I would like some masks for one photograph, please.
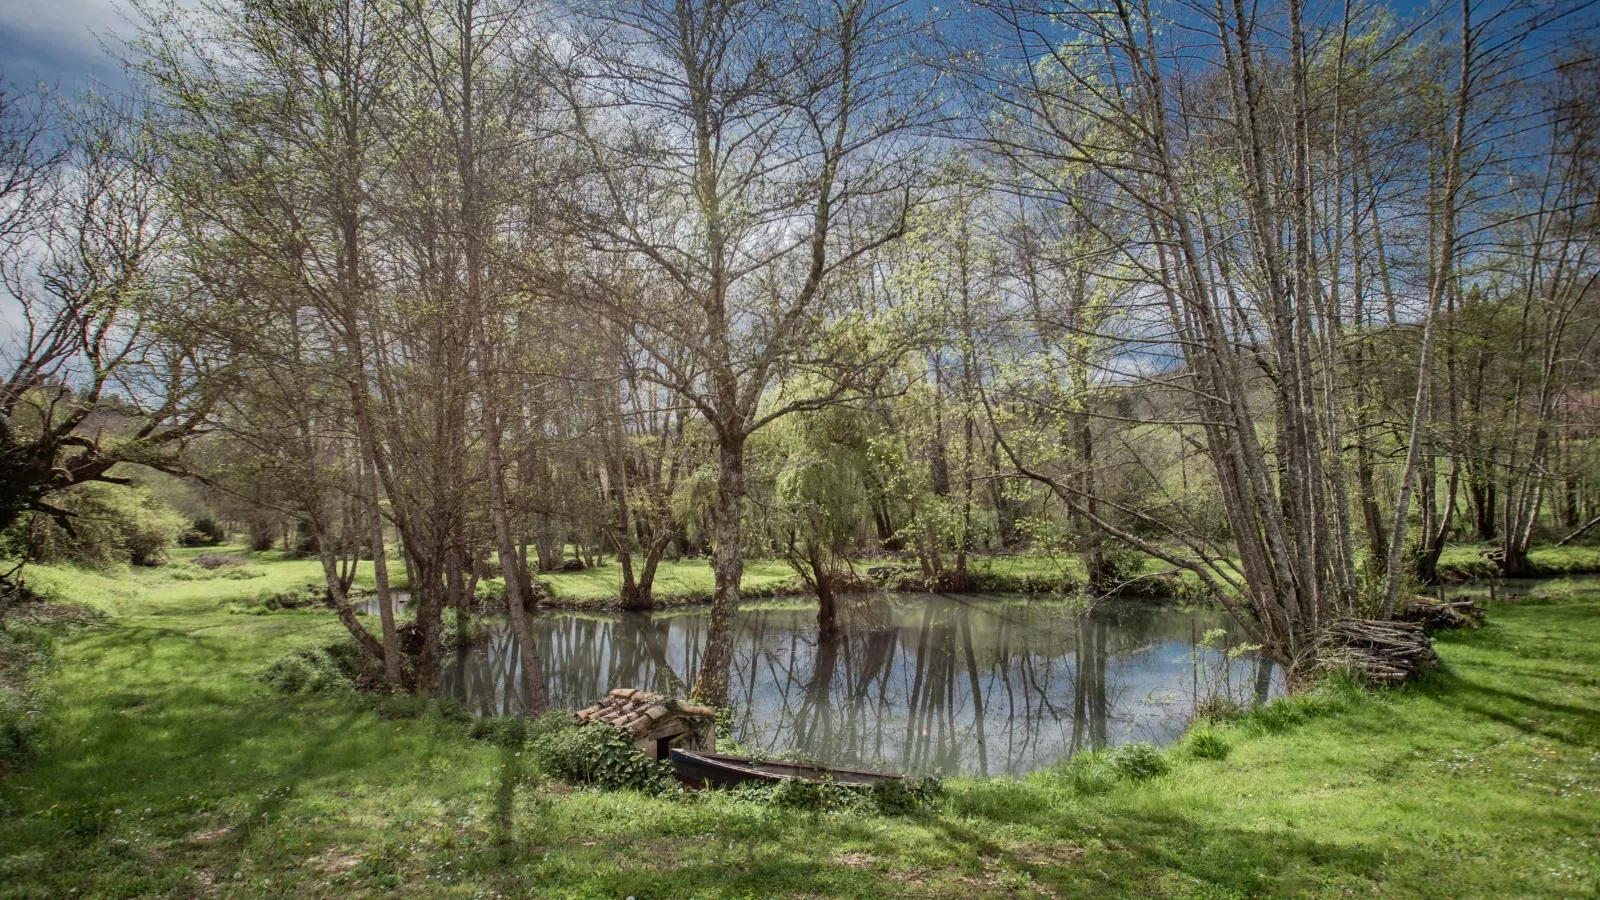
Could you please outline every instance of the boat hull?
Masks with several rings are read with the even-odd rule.
[[[670,755],[674,773],[681,782],[692,787],[736,787],[740,785],[770,783],[793,780],[861,787],[868,787],[884,782],[901,780],[900,775],[862,770],[805,765],[778,761],[760,761],[721,754],[701,753],[673,748]]]

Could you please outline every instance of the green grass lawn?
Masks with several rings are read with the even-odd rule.
[[[1600,546],[1586,545],[1573,545],[1560,548],[1546,547],[1529,550],[1529,561],[1538,575],[1555,576],[1585,574],[1600,574]],[[1483,552],[1498,549],[1495,545],[1479,543],[1475,544],[1454,544],[1447,546],[1440,556],[1439,569],[1441,576],[1448,579],[1493,578],[1499,576],[1496,564],[1484,557]]]
[[[154,604],[184,604],[197,597],[214,595],[218,589],[216,580],[188,565],[195,557],[210,554],[240,555],[248,560],[244,566],[224,571],[247,588],[229,593],[236,600],[285,591],[304,585],[323,582],[322,570],[317,559],[287,559],[278,551],[252,553],[237,545],[202,548],[178,548],[168,552],[173,566],[161,568],[125,568],[109,575],[54,566],[30,567],[28,579],[42,588],[67,596],[87,588],[95,592],[100,604],[118,612],[122,601],[137,597]],[[614,606],[620,597],[621,569],[613,557],[599,567],[576,572],[543,572],[536,576],[549,587],[551,600],[562,606]],[[704,559],[663,560],[656,571],[654,593],[664,601],[708,600],[715,586],[710,562]],[[780,560],[747,559],[741,587],[755,595],[768,595],[786,588],[796,579],[793,569]],[[393,555],[390,560],[391,578],[397,586],[404,586],[404,563]],[[357,586],[372,587],[370,564],[358,566]],[[175,577],[196,576],[193,581],[178,581]]]
[[[260,562],[259,578],[174,581],[160,571],[102,576],[39,568],[35,580],[112,616],[57,641],[48,738],[31,766],[0,782],[0,896],[329,895],[770,896],[1199,895],[1594,896],[1600,883],[1600,598],[1590,593],[1551,603],[1493,607],[1486,630],[1440,640],[1446,670],[1424,685],[1380,695],[1345,690],[1287,701],[1221,732],[1234,748],[1226,761],[1200,761],[1174,748],[1169,775],[1086,794],[1065,767],[1016,780],[954,780],[936,809],[906,818],[803,812],[713,793],[674,799],[573,789],[541,779],[519,752],[466,739],[461,725],[436,715],[385,719],[368,700],[346,694],[284,698],[252,677],[285,650],[327,641],[339,633],[326,611],[251,616],[228,614],[229,604],[267,586],[303,578],[302,563]]]
[[[576,572],[542,572],[537,577],[549,587],[552,599],[558,602],[584,601],[615,603],[620,595],[621,569],[614,558],[608,558],[603,566]],[[665,600],[684,598],[708,599],[714,588],[713,572],[709,561],[704,559],[662,560],[655,575],[653,589],[656,596]],[[794,570],[781,560],[746,560],[741,584],[742,589],[756,593],[770,593],[784,588],[796,579]],[[636,561],[635,572],[639,571]]]

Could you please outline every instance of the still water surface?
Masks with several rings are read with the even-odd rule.
[[[1245,639],[1220,612],[1159,606],[1111,604],[1089,615],[1054,600],[975,595],[885,594],[856,598],[839,637],[820,642],[813,608],[754,608],[739,612],[731,687],[734,738],[741,744],[769,751],[797,750],[830,763],[917,773],[1018,774],[1050,765],[1080,750],[1136,741],[1169,742],[1181,735],[1197,697],[1226,693],[1241,702],[1257,702],[1281,690],[1281,675],[1256,654],[1224,652]],[[532,621],[552,707],[582,708],[614,687],[632,687],[682,695],[695,674],[708,623],[708,611],[696,609],[653,613],[601,615],[555,612],[541,614]],[[458,653],[442,674],[440,689],[484,716],[520,712],[518,653],[510,630],[500,625],[484,641]],[[1225,629],[1226,638],[1204,641],[1211,629]]]

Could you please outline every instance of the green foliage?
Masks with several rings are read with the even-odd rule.
[[[227,534],[225,527],[215,519],[207,516],[194,519],[189,530],[182,535],[181,544],[186,547],[203,547],[216,546],[226,542]]]
[[[575,727],[573,714],[564,710],[551,710],[534,720],[524,716],[488,716],[472,720],[468,733],[471,738],[506,747],[520,747],[539,738]]]
[[[1110,764],[1122,777],[1132,781],[1143,781],[1166,774],[1170,767],[1160,751],[1153,745],[1147,742],[1133,742],[1113,749],[1108,756]]]
[[[262,590],[250,598],[230,605],[229,612],[258,615],[283,610],[295,610],[326,606],[326,587],[320,583],[308,583],[287,588]],[[231,573],[250,571],[238,569],[222,569],[217,577],[228,578],[239,577]]]
[[[1232,749],[1231,745],[1221,732],[1212,728],[1202,727],[1191,729],[1185,737],[1184,745],[1191,756],[1200,759],[1219,761],[1227,758]]]
[[[870,789],[872,801],[878,812],[887,815],[907,815],[935,808],[944,796],[944,784],[939,778],[932,776],[916,777],[908,776],[898,780],[879,782]]]
[[[215,570],[227,568],[241,567],[247,562],[246,557],[240,554],[216,553],[205,553],[193,557],[189,562],[193,565],[206,570]]]
[[[1247,710],[1240,702],[1224,694],[1213,694],[1202,698],[1196,704],[1193,711],[1194,720],[1215,723],[1225,723],[1234,721],[1245,715]]]
[[[470,726],[468,733],[471,738],[506,747],[521,747],[527,742],[530,720],[522,716],[491,716],[477,719]]]
[[[1107,793],[1119,783],[1119,774],[1111,764],[1107,751],[1097,750],[1075,754],[1060,766],[1060,772],[1074,792],[1084,795],[1093,795]]]
[[[52,517],[37,512],[22,516],[0,541],[8,550],[38,562],[69,562],[101,568],[120,563],[151,565],[159,562],[164,551],[175,545],[190,523],[143,487],[91,482],[52,494],[51,503],[68,514],[72,527],[70,532]]]
[[[312,694],[349,688],[365,663],[359,648],[351,640],[339,640],[319,648],[304,648],[291,651],[272,661],[257,677],[277,692],[285,695]]]
[[[1119,588],[1133,581],[1142,572],[1149,557],[1135,548],[1120,541],[1108,540],[1101,546],[1096,571],[1089,573],[1091,585],[1096,589]]]
[[[1275,699],[1271,702],[1253,709],[1238,718],[1240,726],[1259,733],[1278,733],[1318,718],[1337,715],[1347,710],[1372,701],[1371,693],[1356,676],[1341,672],[1328,674],[1310,689]]]
[[[632,790],[654,794],[665,793],[677,787],[669,762],[649,759],[640,753],[622,732],[605,725],[590,724],[551,728],[533,738],[528,745],[535,762],[545,774],[574,784],[587,784],[609,790]]]
[[[780,808],[816,812],[839,812],[869,815],[913,815],[935,808],[943,797],[943,783],[935,777],[907,777],[902,779],[885,781],[869,786],[851,785],[828,781],[810,781],[795,779],[743,785],[729,792],[738,798]]]
[[[1067,760],[1059,769],[1074,792],[1085,795],[1104,794],[1124,782],[1142,782],[1165,774],[1170,770],[1170,766],[1159,750],[1147,742],[1136,742],[1113,748],[1079,753]]]

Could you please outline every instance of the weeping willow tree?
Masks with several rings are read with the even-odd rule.
[[[774,478],[773,505],[776,542],[783,557],[817,596],[819,632],[825,637],[836,633],[838,625],[837,593],[850,573],[849,551],[859,543],[861,524],[871,518],[867,486],[871,455],[872,421],[861,407],[840,405],[790,418],[774,426],[764,442],[780,464]]]

